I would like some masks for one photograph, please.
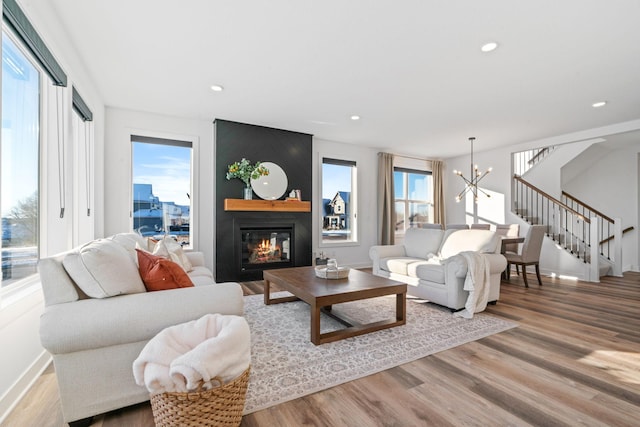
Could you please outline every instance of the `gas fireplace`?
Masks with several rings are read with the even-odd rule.
[[[240,226],[240,240],[237,246],[241,262],[241,271],[254,270],[262,270],[272,268],[280,268],[293,266],[293,244],[294,240],[293,235],[294,228],[292,224],[285,226],[262,226],[258,227],[254,226]]]

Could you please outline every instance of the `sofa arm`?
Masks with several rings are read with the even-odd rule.
[[[448,273],[453,275],[458,278],[465,278],[468,270],[466,260],[462,255],[458,254],[444,260],[443,263],[446,267]],[[491,274],[500,273],[505,270],[507,264],[506,259],[502,254],[484,253],[483,255],[489,262],[489,273]]]
[[[380,271],[380,259],[392,257],[402,257],[406,256],[406,251],[404,245],[377,245],[371,247],[369,253],[370,258],[373,262],[372,269],[372,274],[378,274]]]
[[[185,254],[191,263],[193,267],[200,266],[205,266],[204,252],[194,251],[184,251]]]
[[[406,256],[405,246],[401,245],[380,245],[376,246],[373,246],[370,248],[369,255],[372,260],[391,257],[402,257]]]
[[[73,302],[47,306],[41,316],[40,329],[40,337],[43,347],[53,354],[58,354],[99,348],[142,341],[150,339],[166,327],[197,319],[209,313],[243,315],[244,304],[242,287],[237,283],[222,283],[211,285],[132,294],[100,299],[85,299]]]
[[[506,269],[507,261],[504,255],[498,253],[494,254],[492,253],[490,254],[485,254],[489,260],[490,270],[490,274],[502,273]]]

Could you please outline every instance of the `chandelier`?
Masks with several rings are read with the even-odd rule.
[[[463,176],[462,172],[456,169],[452,172],[462,178],[465,183],[465,187],[456,197],[456,202],[459,202],[466,193],[471,192],[474,198],[474,202],[478,203],[478,193],[480,192],[490,198],[490,195],[478,187],[478,183],[488,174],[493,170],[490,166],[484,173],[479,172],[478,165],[474,165],[473,160],[473,144],[476,137],[470,137],[469,140],[471,144],[471,171],[469,179]]]

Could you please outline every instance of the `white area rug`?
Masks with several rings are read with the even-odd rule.
[[[485,337],[517,326],[518,324],[480,313],[470,320],[453,316],[449,310],[413,300],[407,300],[407,325],[400,326],[331,343],[316,346],[310,342],[310,321],[309,306],[301,301],[265,306],[262,295],[245,296],[245,316],[251,328],[252,366],[244,413],[250,413],[412,361],[434,353]],[[395,296],[353,302],[334,306],[334,313],[346,312],[353,319],[366,323],[395,317]],[[321,321],[321,332],[344,328],[341,324],[325,315]]]

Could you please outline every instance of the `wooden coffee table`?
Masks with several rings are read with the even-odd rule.
[[[406,299],[407,285],[388,279],[357,270],[351,269],[347,278],[343,279],[324,279],[316,277],[314,267],[297,267],[293,268],[268,270],[263,271],[264,283],[264,301],[265,305],[301,300],[309,304],[311,315],[311,342],[317,345],[406,324]],[[395,319],[389,319],[363,325],[357,324],[343,315],[339,317],[331,311],[332,305],[347,302],[396,294],[396,314]],[[320,315],[321,311],[329,315],[344,324],[348,328],[326,333],[320,333]],[[270,287],[272,283],[294,295],[271,299],[270,292]]]

